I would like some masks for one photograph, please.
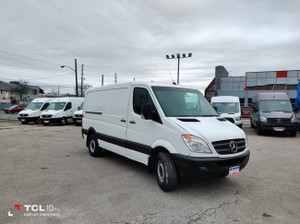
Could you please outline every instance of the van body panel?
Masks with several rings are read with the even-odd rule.
[[[208,166],[207,171],[209,171],[209,167],[214,166],[214,172],[228,173],[228,165],[220,165],[220,161],[226,162],[232,165],[240,165],[241,169],[247,164],[250,153],[247,147],[247,143],[245,134],[242,129],[222,118],[217,114],[199,91],[194,89],[185,87],[153,83],[142,83],[134,82],[129,84],[116,84],[87,90],[85,99],[83,113],[82,134],[88,145],[89,138],[92,134],[96,134],[98,141],[100,147],[144,164],[151,166],[150,162],[156,158],[151,158],[156,148],[169,152],[175,162],[178,166],[189,167],[191,162],[193,167],[201,167],[202,171],[205,171],[205,166]],[[192,150],[182,135],[190,135],[205,142],[211,152],[204,152],[200,153]],[[177,101],[183,109],[185,101],[187,107],[185,113],[188,114],[191,108],[211,114],[205,114],[202,116],[181,116],[179,117],[166,115],[172,113],[174,114],[179,112],[176,108]],[[214,149],[221,145],[225,145],[226,151],[230,143],[234,144],[237,148],[240,147],[240,151],[228,152],[224,153],[224,149]],[[144,105],[148,105],[151,110],[152,117],[146,119],[143,115],[143,109]],[[178,93],[175,93],[182,98],[173,99],[171,93],[174,87]],[[156,95],[156,90],[160,91],[159,100]],[[163,109],[161,103],[169,108]],[[193,110],[192,114],[199,113]],[[184,99],[184,103],[179,101]]]
[[[43,124],[58,123],[65,119],[69,123],[73,123],[73,119],[72,117],[74,112],[81,104],[84,100],[84,98],[78,97],[63,97],[61,98],[56,98],[52,100],[50,104],[46,110],[42,112],[40,118]]]
[[[289,132],[294,136],[296,135],[297,125],[296,116],[292,109],[292,105],[288,96],[285,92],[268,92],[264,93],[260,93],[252,99],[251,115],[250,118],[251,126],[256,128],[259,135],[264,131],[281,131],[281,132],[285,131]]]
[[[238,97],[232,96],[217,96],[211,98],[211,105],[216,108],[218,109],[218,113],[223,117],[236,125],[240,127],[242,127],[241,111],[240,106],[240,102]]]
[[[34,122],[38,122],[40,118],[41,113],[45,110],[46,110],[49,105],[53,99],[54,98],[37,98],[31,101],[31,102],[23,111],[19,112],[18,116],[18,120],[22,122],[23,123]],[[36,105],[37,106],[34,106],[32,105]]]

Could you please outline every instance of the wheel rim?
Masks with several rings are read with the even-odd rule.
[[[62,121],[63,126],[64,125],[66,124],[66,120],[64,118]]]
[[[90,143],[90,150],[93,154],[95,152],[96,144],[94,140],[93,139]]]
[[[163,183],[165,178],[165,168],[163,164],[162,165],[161,161],[158,161],[157,168],[157,175],[160,182]]]

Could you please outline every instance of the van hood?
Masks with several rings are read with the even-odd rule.
[[[267,118],[291,118],[293,114],[293,112],[289,112],[277,111],[272,111],[270,112],[261,112],[261,114]]]
[[[191,134],[202,138],[208,142],[212,142],[217,141],[231,139],[246,138],[244,131],[240,128],[223,118],[219,117],[198,117],[194,118],[188,117],[173,117],[169,118],[187,132],[187,134]]]

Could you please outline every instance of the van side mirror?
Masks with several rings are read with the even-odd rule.
[[[151,119],[152,118],[153,106],[150,104],[145,104],[142,106],[142,110],[141,113],[144,119],[147,120]]]

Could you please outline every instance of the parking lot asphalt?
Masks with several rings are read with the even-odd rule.
[[[251,129],[247,119],[243,128],[247,135],[248,141],[248,146],[251,151],[250,161],[246,167],[238,176],[222,178],[210,177],[181,177],[178,186],[174,191],[168,193],[161,191],[156,182],[155,175],[147,173],[147,168],[143,165],[111,153],[106,153],[104,157],[94,158],[90,156],[81,135],[81,128],[73,125],[61,126],[23,125],[16,121],[2,121],[0,123],[0,217],[1,223],[165,223],[281,223],[300,223],[300,217],[300,133],[295,137],[273,135],[257,136],[255,130]]]

